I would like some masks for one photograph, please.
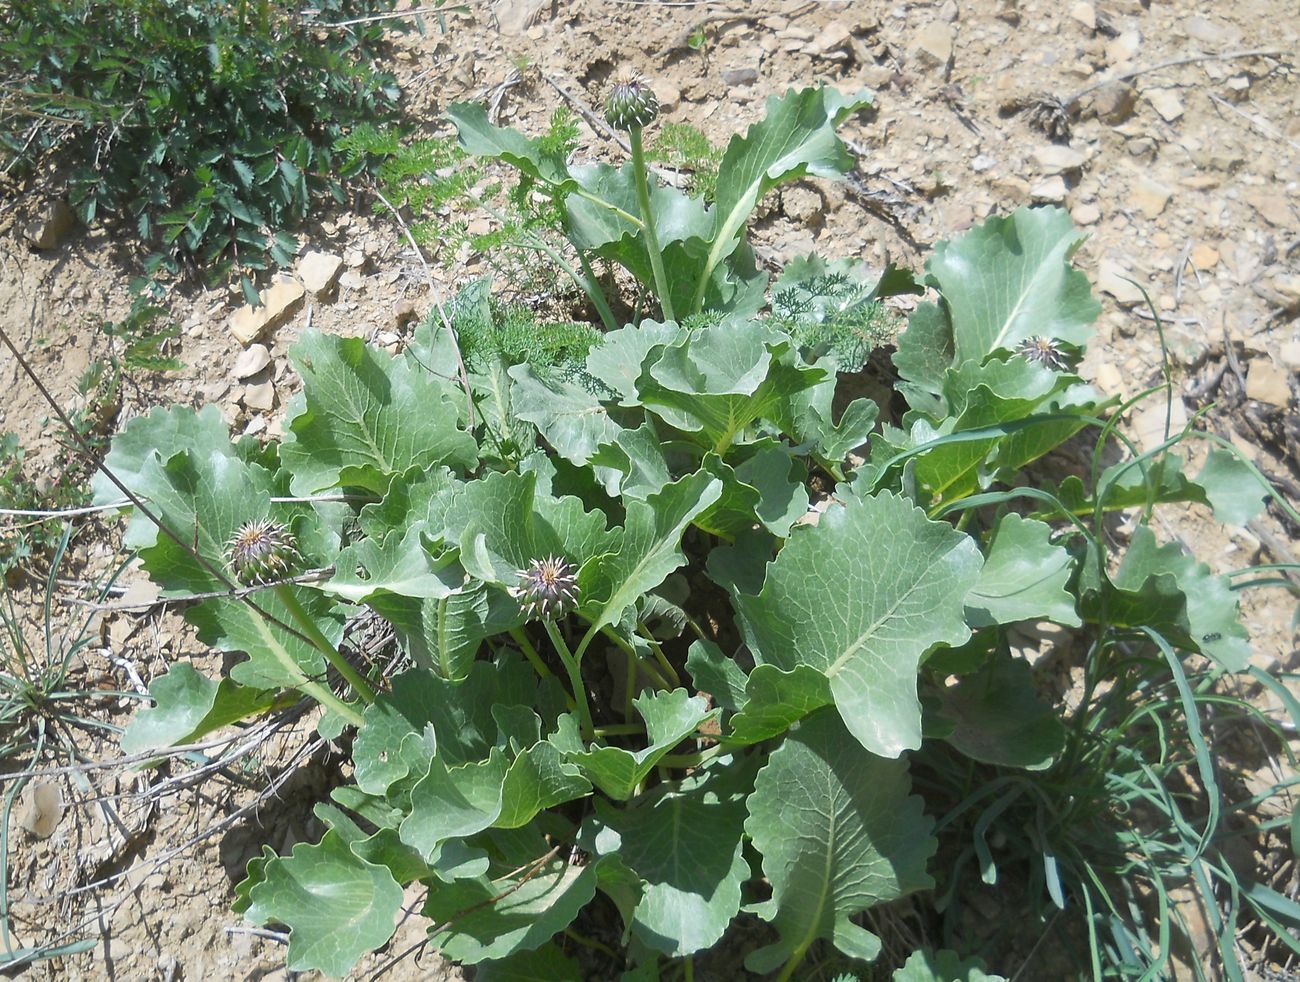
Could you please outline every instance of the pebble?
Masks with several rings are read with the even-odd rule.
[[[53,250],[61,244],[76,225],[76,219],[72,210],[61,197],[49,202],[42,213],[24,229],[24,236],[32,249],[39,251]]]
[[[803,49],[807,53],[812,56],[826,58],[834,56],[838,56],[837,60],[842,59],[849,49],[851,36],[849,28],[843,23],[839,21],[832,21],[819,33],[815,35]]]
[[[660,108],[663,113],[670,113],[680,105],[682,95],[679,87],[663,79],[656,79],[652,84],[652,88],[659,102]]]
[[[1089,226],[1095,224],[1100,220],[1101,214],[1100,208],[1095,203],[1084,203],[1075,206],[1071,211],[1071,218],[1078,226]]]
[[[270,381],[247,385],[244,390],[242,401],[245,407],[251,410],[264,411],[270,411],[274,406],[275,395],[274,386]]]
[[[1242,32],[1233,25],[1214,22],[1203,16],[1182,17],[1181,24],[1183,32],[1190,39],[1215,47],[1236,44],[1241,40]]]
[[[722,71],[721,76],[722,80],[728,87],[734,87],[751,84],[758,80],[758,70],[753,67],[742,67]]]
[[[1300,341],[1285,342],[1277,348],[1278,357],[1282,364],[1291,371],[1300,372]]]
[[[1078,172],[1090,157],[1087,153],[1065,146],[1050,144],[1033,150],[1033,159],[1038,168],[1044,175],[1067,174]]]
[[[1185,111],[1182,101],[1174,91],[1166,89],[1147,90],[1144,94],[1148,101],[1165,122],[1173,122],[1182,117]]]
[[[1106,45],[1105,53],[1107,61],[1112,65],[1117,65],[1130,61],[1137,53],[1141,45],[1141,35],[1136,31],[1128,31],[1117,36]]]
[[[977,173],[982,173],[992,169],[996,164],[996,159],[984,154],[980,154],[971,160],[971,169]]]
[[[1068,192],[1064,179],[1059,175],[1054,175],[1034,185],[1030,190],[1031,197],[1037,202],[1058,204],[1064,201]]]
[[[1135,109],[1138,97],[1137,91],[1131,84],[1121,81],[1109,82],[1091,95],[1091,105],[1099,120],[1112,126],[1121,124],[1131,117]]]
[[[1293,374],[1274,364],[1271,359],[1266,357],[1250,361],[1246,384],[1246,394],[1247,398],[1283,409],[1287,407],[1292,399],[1289,381]]]
[[[1220,257],[1219,251],[1209,244],[1202,243],[1196,246],[1190,254],[1190,259],[1196,268],[1203,271],[1212,269],[1218,264]]]
[[[1137,180],[1129,196],[1130,206],[1138,210],[1148,219],[1155,219],[1163,212],[1172,195],[1172,190],[1165,185],[1150,178],[1142,177]]]
[[[1086,2],[1077,2],[1070,7],[1069,14],[1071,18],[1084,26],[1087,30],[1092,31],[1096,29],[1096,12],[1092,3]]]
[[[343,265],[343,258],[332,254],[313,250],[305,253],[298,259],[297,272],[306,290],[314,294],[327,293],[335,284]]]
[[[234,364],[233,373],[235,378],[244,381],[260,372],[270,364],[271,360],[268,348],[262,343],[253,344],[241,351]]]
[[[277,326],[293,314],[300,305],[305,293],[303,285],[295,279],[282,278],[273,283],[269,288],[261,292],[261,304],[256,307],[245,305],[236,310],[229,320],[229,329],[238,341],[246,346],[256,340],[266,331]]]
[[[936,21],[924,26],[915,34],[909,50],[912,57],[924,67],[944,69],[949,65],[953,57],[954,39],[954,31],[951,26],[940,21]]]
[[[1129,279],[1140,279],[1115,260],[1110,258],[1103,258],[1099,265],[1097,277],[1097,289],[1110,295],[1122,306],[1130,306],[1144,302],[1141,290]]]

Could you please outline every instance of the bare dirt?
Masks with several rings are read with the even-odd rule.
[[[1293,0],[1240,0],[1236,3],[1010,0],[894,4],[800,0],[681,4],[640,0],[508,0],[451,14],[395,41],[393,56],[410,107],[431,134],[448,132],[438,114],[455,99],[490,100],[500,121],[536,132],[559,102],[596,106],[615,66],[632,65],[653,79],[669,120],[694,123],[721,141],[760,116],[766,96],[813,82],[875,90],[880,111],[843,127],[860,162],[850,183],[805,182],[774,197],[757,225],[759,256],[778,263],[809,251],[919,268],[930,246],[991,215],[1029,203],[1060,203],[1089,234],[1076,259],[1097,285],[1106,308],[1082,372],[1107,392],[1129,397],[1161,379],[1161,339],[1130,278],[1143,286],[1163,318],[1179,391],[1174,424],[1214,400],[1207,422],[1244,450],[1296,500],[1300,466],[1296,396],[1300,356],[1300,33]],[[115,765],[47,776],[68,804],[46,839],[24,830],[31,791],[8,818],[8,914],[19,945],[92,938],[92,950],[31,967],[32,978],[244,979],[285,977],[282,943],[249,930],[229,908],[244,864],[264,842],[282,852],[320,832],[309,809],[339,777],[344,755],[313,743],[310,717],[261,739],[250,755],[217,745],[148,772]],[[276,434],[297,381],[285,353],[306,324],[397,346],[411,317],[431,306],[429,281],[397,225],[361,200],[303,229],[304,246],[345,260],[337,290],[307,296],[265,337],[270,365],[247,380],[237,377],[242,346],[229,330],[238,291],[185,288],[169,299],[182,329],[174,346],[182,371],[131,380],[105,412],[117,426],[154,405],[215,403],[237,433]],[[0,321],[64,407],[78,406],[77,381],[110,347],[97,325],[125,315],[136,258],[118,232],[78,230],[51,249],[34,250],[23,233],[46,203],[31,194],[0,203]],[[198,644],[177,614],[156,606],[95,613],[72,680],[81,688],[138,692],[177,659],[216,670],[221,658]],[[1256,562],[1294,562],[1294,532],[1271,514],[1247,529],[1224,530],[1191,509],[1163,527],[1220,572]],[[15,431],[36,457],[56,468],[64,457],[57,420],[11,358],[0,355],[0,430]],[[1288,672],[1298,666],[1293,602],[1277,591],[1249,593],[1243,609],[1259,666]],[[56,621],[86,615],[87,584],[112,565],[117,538],[112,524],[92,524],[78,537],[60,575]],[[75,729],[68,734],[83,761],[111,762],[119,756],[113,736]],[[420,939],[424,925],[412,916],[388,950],[357,967],[362,979]],[[460,977],[427,955],[394,966],[391,979]],[[479,257],[461,253],[453,269],[435,268],[435,287],[443,296],[480,267]],[[107,695],[93,713],[101,722],[123,726],[141,700]],[[1162,404],[1135,413],[1134,437],[1146,447],[1160,440]],[[112,603],[150,602],[142,577],[128,570]],[[19,586],[34,641],[40,644],[39,588]],[[616,153],[602,130],[584,126],[584,153]],[[38,768],[54,758],[42,753],[24,762]]]

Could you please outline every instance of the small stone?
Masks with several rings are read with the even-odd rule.
[[[1113,395],[1123,395],[1126,391],[1122,373],[1111,362],[1105,362],[1098,366],[1094,377],[1097,384],[1103,392]]]
[[[1068,192],[1064,179],[1057,174],[1046,179],[1031,187],[1030,194],[1034,201],[1045,203],[1060,203],[1064,201]]]
[[[1079,171],[1089,158],[1088,154],[1070,147],[1054,144],[1050,144],[1033,150],[1033,159],[1038,168],[1044,175],[1067,174]]]
[[[297,272],[306,290],[314,294],[327,293],[335,284],[343,265],[343,258],[332,254],[313,250],[302,254],[297,265]]]
[[[1169,187],[1149,178],[1142,177],[1138,179],[1130,193],[1129,199],[1130,205],[1138,210],[1148,219],[1155,219],[1163,212],[1171,197],[1172,191]]]
[[[257,411],[270,411],[274,406],[275,395],[274,386],[270,381],[247,385],[244,390],[242,401],[246,408]]]
[[[670,113],[680,105],[682,95],[680,88],[668,81],[662,79],[658,79],[652,82],[651,87],[658,101],[662,113]]]
[[[1176,362],[1185,367],[1194,370],[1204,363],[1210,352],[1210,345],[1203,329],[1198,325],[1187,325],[1179,323],[1171,323],[1165,327],[1166,341],[1170,352]],[[1166,309],[1162,297],[1162,309],[1173,310],[1173,298],[1169,297],[1170,305]]]
[[[1088,30],[1093,32],[1096,28],[1096,12],[1093,4],[1086,2],[1077,2],[1070,7],[1069,16],[1084,26]]]
[[[1300,311],[1300,276],[1286,273],[1279,273],[1255,284],[1255,292],[1282,310],[1289,313]]]
[[[65,239],[68,233],[75,227],[76,219],[72,210],[62,198],[50,202],[40,216],[26,227],[24,234],[31,248],[40,251],[47,251],[57,248]]]
[[[805,46],[803,50],[812,56],[825,58],[834,55],[843,55],[849,48],[851,33],[848,27],[840,21],[832,21],[813,37]]]
[[[397,303],[393,310],[393,325],[397,330],[401,330],[414,321],[420,319],[415,303],[409,299],[404,299]]]
[[[954,23],[958,20],[960,12],[956,0],[945,0],[940,9],[939,14],[942,21],[949,23]]]
[[[1085,203],[1075,206],[1071,211],[1071,217],[1075,224],[1085,227],[1095,224],[1100,220],[1101,212],[1098,206],[1093,203]]]
[[[1021,201],[1029,195],[1031,190],[1029,183],[1016,175],[1007,175],[994,180],[993,187],[1003,195],[1015,201]]]
[[[235,378],[242,381],[250,378],[265,369],[271,362],[269,351],[264,344],[253,344],[241,351],[234,364],[233,373]]]
[[[787,216],[799,224],[810,228],[820,226],[824,221],[824,205],[820,195],[811,189],[795,187],[781,193],[782,209]]]
[[[1182,101],[1174,91],[1165,89],[1153,89],[1145,92],[1144,94],[1148,101],[1160,116],[1167,122],[1173,122],[1182,117],[1185,110]]]
[[[1197,244],[1190,254],[1190,259],[1196,268],[1203,271],[1212,269],[1218,264],[1220,257],[1219,251],[1207,243]]]
[[[1144,452],[1152,451],[1166,441],[1168,435],[1176,434],[1186,426],[1188,419],[1183,399],[1175,398],[1168,404],[1162,399],[1146,399],[1136,414],[1133,423],[1134,433],[1141,448]]]
[[[241,344],[248,345],[259,338],[264,332],[277,326],[293,314],[301,303],[305,292],[302,284],[295,279],[279,279],[260,294],[262,303],[258,306],[245,305],[236,310],[229,320],[230,331]]]
[[[1091,97],[1091,107],[1100,121],[1113,126],[1121,124],[1131,117],[1135,109],[1138,97],[1137,91],[1131,84],[1121,81],[1114,81],[1102,86]]]
[[[1280,345],[1277,352],[1279,360],[1288,369],[1295,372],[1300,372],[1300,341],[1292,341]]]
[[[1130,279],[1137,279],[1130,271],[1113,259],[1103,258],[1099,264],[1097,282],[1098,289],[1110,295],[1122,306],[1132,306],[1144,302],[1142,291]]]
[[[1250,399],[1280,408],[1286,408],[1292,399],[1289,381],[1293,377],[1291,373],[1276,365],[1267,356],[1250,361],[1246,385],[1246,396]]]
[[[1243,101],[1248,95],[1251,84],[1251,79],[1249,75],[1243,74],[1230,77],[1227,81],[1225,87],[1230,99],[1237,102]]]
[[[360,249],[354,248],[347,251],[344,258],[345,262],[349,269],[359,269],[366,264],[366,254]]]
[[[984,154],[980,154],[973,158],[970,165],[972,170],[977,173],[983,173],[993,168],[996,164],[996,160],[992,157]]]
[[[1233,25],[1225,23],[1216,23],[1203,16],[1181,17],[1181,26],[1184,33],[1188,38],[1210,46],[1219,46],[1236,44],[1241,40],[1242,32]]]
[[[1245,199],[1259,214],[1264,220],[1275,227],[1286,228],[1294,227],[1295,223],[1294,214],[1286,197],[1282,194],[1265,191],[1254,191],[1244,194]]]
[[[32,782],[25,789],[21,799],[18,811],[18,823],[28,834],[37,839],[47,839],[53,834],[66,811],[59,784],[49,780]]]
[[[1105,51],[1107,60],[1112,66],[1131,61],[1141,47],[1141,35],[1136,31],[1128,31],[1119,35],[1107,44]]]
[[[349,290],[358,291],[364,288],[365,278],[360,273],[355,270],[349,269],[340,276],[339,281],[340,287]]]
[[[910,50],[910,55],[924,67],[946,69],[953,57],[954,39],[954,29],[940,20],[929,24],[919,30],[914,37]]]
[[[751,84],[758,79],[758,70],[753,67],[742,67],[723,71],[721,75],[722,81],[729,87],[736,87]]]

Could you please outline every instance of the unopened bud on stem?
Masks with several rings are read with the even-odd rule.
[[[620,75],[613,84],[605,104],[605,118],[613,128],[624,131],[644,128],[656,119],[660,109],[658,99],[647,81],[639,73],[630,72]]]

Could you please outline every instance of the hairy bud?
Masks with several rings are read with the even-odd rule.
[[[659,113],[659,102],[649,84],[639,73],[629,72],[622,75],[613,83],[605,104],[605,118],[613,128],[624,131],[643,128],[655,120]]]
[[[227,559],[238,580],[245,585],[259,584],[282,579],[290,573],[300,560],[294,537],[280,524],[267,520],[256,520],[242,524],[227,546]]]
[[[577,604],[577,588],[575,572],[571,565],[562,559],[553,556],[540,560],[535,560],[518,573],[520,581],[514,592],[528,619],[561,617]]]

